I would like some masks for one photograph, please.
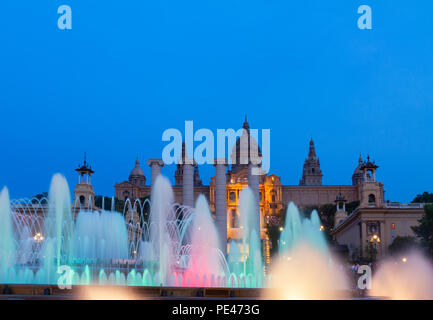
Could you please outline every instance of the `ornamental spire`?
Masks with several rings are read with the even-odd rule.
[[[247,120],[247,115],[245,115],[245,120],[243,124],[243,129],[247,130],[249,133],[249,124]]]
[[[309,159],[313,159],[316,158],[316,155],[314,142],[312,137],[311,137],[309,149],[309,153],[308,157]]]

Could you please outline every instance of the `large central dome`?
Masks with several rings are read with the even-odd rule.
[[[244,168],[246,168],[250,162],[254,163],[259,164],[262,156],[260,148],[255,138],[250,136],[249,124],[246,117],[243,126],[243,131],[242,136],[237,139],[235,144],[232,150],[231,158],[232,164],[231,172],[237,172]]]

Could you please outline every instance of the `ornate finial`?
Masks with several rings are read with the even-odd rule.
[[[309,144],[309,150],[308,159],[312,159],[317,157],[316,156],[315,148],[313,139],[312,136]]]
[[[74,170],[80,173],[80,174],[85,173],[90,174],[94,173],[91,166],[87,162],[87,154],[88,153],[84,152],[84,161],[83,165],[79,164],[77,169]]]
[[[139,167],[140,165],[139,161],[139,157],[137,153],[136,162],[136,167]]]
[[[245,121],[243,125],[243,129],[247,130],[249,133],[249,124],[247,120],[247,115],[245,115]]]

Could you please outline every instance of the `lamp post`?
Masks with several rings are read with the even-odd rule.
[[[34,239],[35,243],[42,243],[40,242],[44,241],[44,239],[43,235],[40,232],[36,233],[33,237],[33,241]]]
[[[376,261],[377,253],[377,246],[381,241],[380,237],[376,234],[373,234],[371,238],[370,239],[370,243],[373,245],[374,251],[373,261]]]

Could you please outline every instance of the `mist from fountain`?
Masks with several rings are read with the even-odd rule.
[[[221,286],[221,279],[226,276],[224,257],[219,247],[219,238],[206,198],[200,194],[196,202],[192,224],[189,231],[191,241],[187,248],[189,259],[189,264],[187,270],[182,274],[183,286]]]
[[[15,255],[13,260],[2,254],[0,265],[4,283],[57,284],[60,268],[69,267],[72,284],[128,285],[133,286],[196,286],[253,288],[267,286],[267,278],[264,271],[258,206],[254,195],[248,186],[241,192],[239,204],[241,240],[231,240],[228,261],[218,246],[218,234],[205,196],[199,196],[194,208],[185,207],[174,203],[174,195],[170,183],[165,177],[159,176],[153,185],[150,203],[126,200],[123,213],[77,208],[71,204],[68,185],[64,176],[56,175],[52,179],[48,200],[29,201],[23,204],[14,202],[14,210],[9,209],[10,205],[7,189],[3,189],[0,199],[0,219],[9,223],[0,224],[1,249]],[[319,230],[320,222],[317,212],[313,212],[310,219],[301,219],[299,212],[294,204],[289,204],[285,229],[281,235],[279,253],[284,258],[306,241],[323,255],[328,256],[325,239]]]
[[[310,218],[302,218],[298,208],[291,202],[287,209],[285,225],[280,237],[279,244],[279,254],[270,271],[271,275],[269,286],[272,290],[266,292],[265,298],[276,299],[336,299],[347,298],[348,282],[344,273],[337,267],[340,265],[337,258],[332,256],[327,246],[326,240],[323,233],[320,229],[320,219],[315,209],[311,214]]]
[[[5,186],[0,194],[0,237],[1,235],[0,244],[0,283],[4,283],[8,282],[8,274],[10,269],[15,263],[15,253],[16,249],[15,242],[15,237],[12,226],[11,210],[10,205],[9,194],[8,190]]]
[[[248,283],[248,287],[261,287],[264,275],[261,240],[260,239],[260,213],[258,209],[257,201],[251,188],[247,187],[241,191],[239,199],[239,208],[242,233],[242,243],[241,250],[243,257],[243,275]]]
[[[80,211],[75,222],[75,231],[73,237],[72,243],[74,243],[74,253],[72,254],[74,262],[82,264],[82,263],[89,264],[95,263],[104,264],[115,263],[116,261],[128,259],[128,234],[124,218],[120,213],[103,211],[99,212],[95,211]]]
[[[175,220],[171,209],[174,201],[174,197],[172,189],[168,179],[160,175],[155,181],[151,196],[151,202],[152,204],[150,216],[150,241],[152,245],[152,261],[158,261],[157,284],[167,285],[172,272],[170,267],[173,263],[172,256],[173,258],[172,243],[180,240],[170,238],[171,235],[177,238],[177,234],[170,232],[173,225],[169,222]]]
[[[372,283],[372,288],[370,292],[371,296],[381,297],[396,300],[429,300],[433,299],[433,264],[424,254],[416,250],[403,253],[397,258],[389,258],[381,262],[377,270],[373,276]]]
[[[46,255],[53,256],[57,267],[63,263],[65,264],[70,263],[71,257],[73,250],[73,241],[72,243],[74,220],[72,214],[70,192],[68,184],[64,176],[59,174],[55,174],[52,179],[49,194],[48,215],[45,220],[46,247],[44,248],[47,250]]]

